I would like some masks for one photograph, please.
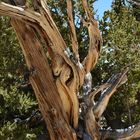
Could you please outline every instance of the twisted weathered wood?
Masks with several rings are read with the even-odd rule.
[[[127,1],[134,5],[140,6],[140,2],[137,0],[129,0]]]
[[[76,33],[74,21],[73,13],[73,9],[72,0],[67,0],[67,9],[68,21],[70,29],[70,33],[72,45],[72,49],[75,56],[73,57],[76,57],[77,60],[75,61],[79,61],[78,45],[78,43]]]
[[[6,11],[14,10],[13,11],[10,16],[15,17],[20,19],[24,19],[25,22],[33,24],[37,24],[40,26],[34,26],[35,28],[39,27],[39,34],[41,30],[46,36],[44,39],[45,41],[49,42],[50,46],[46,48],[51,48],[52,52],[53,53],[58,55],[62,57],[63,61],[66,65],[72,69],[71,76],[72,74],[71,80],[70,80],[68,85],[71,95],[71,102],[76,103],[76,104],[75,108],[74,105],[72,106],[74,112],[77,112],[77,113],[73,113],[75,117],[71,117],[73,118],[72,125],[76,128],[78,125],[78,113],[79,108],[78,104],[78,100],[76,95],[80,86],[82,85],[84,77],[84,69],[81,68],[78,62],[78,65],[73,62],[70,58],[70,57],[67,53],[67,47],[55,24],[51,17],[50,13],[48,9],[46,9],[46,3],[43,1],[41,1],[41,4],[43,8],[44,9],[40,8],[41,14],[32,11],[28,9],[25,9],[14,6],[12,6],[5,4],[1,5],[1,10],[3,14],[7,14],[10,13]],[[65,103],[70,101],[66,99]],[[57,65],[58,69],[59,69],[59,64]],[[50,55],[50,57],[53,56],[55,55]],[[7,7],[7,10],[4,9]],[[61,90],[60,93],[58,94],[61,94]],[[51,58],[52,60],[54,59],[52,58]],[[59,61],[59,60],[60,59],[56,60]],[[63,76],[65,76],[64,73]],[[74,111],[74,110],[78,110],[76,111]],[[62,102],[64,101],[63,99]],[[70,114],[73,112],[69,113]],[[64,89],[60,89],[62,90]],[[62,97],[61,95],[60,97]],[[71,116],[73,116],[72,114]],[[61,69],[60,70],[61,72]]]
[[[76,140],[77,138],[75,130],[77,130],[78,126],[79,114],[85,114],[80,116],[84,119],[85,127],[83,127],[84,131],[89,135],[88,139],[96,139],[96,140],[108,138],[113,133],[109,131],[104,135],[104,131],[100,131],[100,119],[102,115],[106,108],[110,98],[116,90],[121,84],[125,82],[124,80],[128,71],[128,69],[114,76],[106,83],[100,86],[93,91],[92,88],[92,76],[90,72],[95,66],[99,57],[101,44],[102,41],[97,21],[94,20],[92,13],[88,5],[87,0],[82,0],[83,7],[85,14],[83,19],[83,23],[88,30],[89,40],[89,47],[88,54],[81,65],[80,60],[78,52],[78,44],[76,35],[76,31],[74,23],[73,14],[72,0],[67,0],[67,6],[68,20],[71,33],[71,37],[72,51],[67,46],[58,29],[51,16],[46,0],[37,0],[37,12],[32,10],[25,6],[21,7],[14,6],[0,2],[0,14],[5,15],[12,17],[11,23],[14,28],[16,32],[23,52],[25,57],[26,62],[31,74],[30,77],[30,81],[32,85],[36,95],[39,105],[40,110],[47,125],[51,140]],[[77,95],[83,85],[84,88],[88,88],[83,97],[83,101],[85,108],[82,113],[79,113],[79,103]],[[136,138],[139,134],[139,125],[133,134],[132,132],[130,137],[128,137],[128,133],[124,135],[127,138]],[[98,101],[94,102],[94,98],[97,93],[101,92],[101,95]],[[47,48],[47,56],[44,52],[43,47]],[[115,138],[123,138],[125,137],[120,137],[116,134],[114,134]],[[83,140],[85,140],[84,133],[83,135]]]
[[[66,120],[66,115],[63,108],[54,80],[52,74],[49,64],[42,49],[34,31],[30,26],[18,20],[12,19],[11,22],[15,30],[20,41],[21,46],[24,53],[25,59],[29,68],[31,72],[30,81],[32,85],[36,95],[39,105],[42,114],[45,121],[47,125],[48,130],[50,134],[50,138],[53,140],[61,140],[66,139],[66,135],[68,140],[74,140],[73,133],[74,133],[71,129],[67,119]]]
[[[127,140],[135,139],[139,140],[140,136],[140,123],[135,124],[137,125],[130,126],[129,128],[121,129],[111,130],[105,131],[107,130],[101,130],[102,138],[101,136],[102,140],[108,139],[112,139]]]
[[[93,18],[93,16],[88,5],[87,0],[82,0],[83,6],[85,13],[86,19],[84,20],[83,18],[83,22],[84,26],[86,26],[88,30],[89,36],[89,45],[88,54],[84,60],[84,62],[83,62],[86,73],[89,73],[95,66],[97,62],[100,52],[102,39],[101,38],[100,32],[98,28],[98,23]]]

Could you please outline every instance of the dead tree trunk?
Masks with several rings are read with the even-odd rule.
[[[99,123],[102,115],[105,110],[110,98],[116,90],[118,86],[124,82],[128,68],[117,74],[113,76],[104,84],[98,87],[93,92],[92,87],[92,77],[90,73],[96,65],[98,58],[100,54],[101,42],[102,42],[99,29],[97,21],[95,21],[88,5],[87,0],[82,0],[82,3],[85,14],[83,18],[81,17],[84,26],[88,29],[89,37],[89,48],[88,53],[83,62],[80,62],[80,58],[78,50],[78,43],[75,28],[74,20],[73,15],[73,11],[72,0],[67,0],[67,13],[69,26],[70,30],[71,42],[72,49],[68,48],[52,18],[47,4],[45,0],[36,0],[37,12],[28,8],[28,7],[21,5],[15,6],[0,2],[0,15],[6,15],[11,17],[11,24],[15,30],[21,46],[22,50],[24,54],[27,65],[30,71],[30,81],[34,90],[39,106],[40,110],[45,121],[47,126],[51,140],[75,140],[79,139],[88,140],[97,140],[101,139],[110,138],[112,132],[105,131],[101,131]],[[115,136],[116,140],[118,138],[122,139],[133,138],[138,136],[140,130],[137,128],[137,133],[133,132],[130,138],[126,133],[118,136],[118,132]],[[93,104],[94,99],[95,95],[102,91],[101,96],[96,104]],[[81,88],[83,88],[82,102],[79,102],[78,93]],[[45,53],[43,48],[44,46],[49,54],[49,58]],[[80,126],[80,116],[84,124],[83,126]]]

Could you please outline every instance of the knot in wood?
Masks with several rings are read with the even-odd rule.
[[[52,114],[56,116],[57,112],[55,108],[51,108],[51,110],[50,110]]]

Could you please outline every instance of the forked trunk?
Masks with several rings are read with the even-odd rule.
[[[0,2],[0,14],[10,16],[12,25],[15,30],[25,57],[26,62],[30,72],[30,81],[34,90],[39,106],[41,112],[46,124],[49,134],[51,140],[96,140],[109,138],[122,139],[128,139],[138,137],[140,132],[139,125],[134,129],[137,131],[131,131],[128,136],[129,130],[122,133],[115,132],[112,137],[112,132],[107,130],[101,130],[100,125],[100,119],[108,104],[110,98],[119,86],[126,81],[126,75],[129,69],[128,67],[120,73],[114,75],[104,84],[98,87],[94,91],[92,88],[92,77],[90,72],[92,71],[96,64],[100,54],[101,43],[102,41],[97,21],[93,17],[92,13],[88,5],[87,0],[81,0],[83,8],[85,14],[83,18],[81,16],[81,21],[88,31],[89,39],[89,43],[88,52],[83,62],[80,62],[80,58],[78,50],[78,43],[76,33],[73,15],[73,11],[72,0],[67,0],[67,13],[69,26],[70,30],[71,44],[71,49],[67,46],[52,18],[46,2],[46,0],[35,0],[36,4],[34,8],[38,10],[36,11],[32,10],[25,6],[14,6]],[[101,93],[99,100],[94,103],[94,98],[97,93]],[[82,98],[78,98],[79,91],[83,92]],[[47,55],[43,48],[47,49]]]

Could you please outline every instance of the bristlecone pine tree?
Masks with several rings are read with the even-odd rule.
[[[92,77],[90,72],[93,70],[99,57],[102,41],[97,21],[94,18],[91,10],[89,7],[87,0],[82,0],[82,6],[84,10],[84,17],[80,17],[83,24],[87,29],[89,37],[89,42],[88,53],[82,63],[78,51],[78,44],[74,21],[72,0],[66,0],[67,4],[67,14],[70,32],[71,42],[71,47],[67,46],[58,29],[50,13],[46,0],[34,0],[34,9],[27,6],[25,1],[20,0],[10,0],[6,2],[8,3],[0,2],[0,14],[11,17],[11,24],[15,30],[25,57],[28,68],[30,71],[30,82],[34,90],[39,106],[41,112],[46,124],[49,134],[51,140],[88,140],[111,139],[128,139],[140,137],[140,127],[138,123],[133,129],[128,129],[124,131],[103,130],[100,125],[101,118],[108,104],[110,98],[119,86],[125,82],[127,78],[126,75],[130,67],[126,67],[121,72],[112,76],[107,82],[100,86],[92,89]],[[95,95],[100,94],[99,99],[95,101]],[[43,49],[47,49],[47,56]]]

